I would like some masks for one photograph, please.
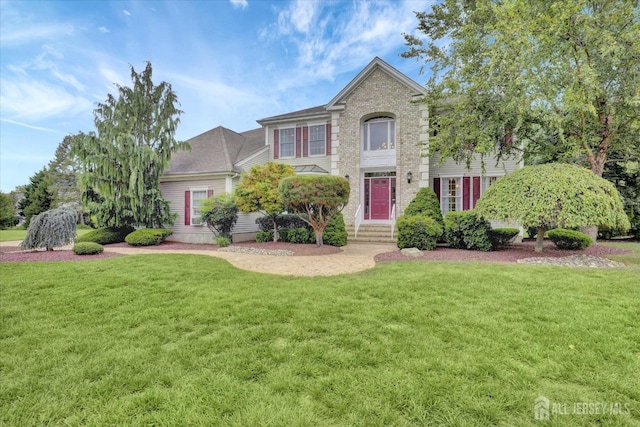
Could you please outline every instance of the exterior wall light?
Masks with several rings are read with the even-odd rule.
[[[407,173],[407,182],[410,183],[411,183],[413,176],[412,172],[410,171],[408,172]]]
[[[350,177],[349,174],[345,174],[344,178],[345,176],[345,179],[349,180]]]

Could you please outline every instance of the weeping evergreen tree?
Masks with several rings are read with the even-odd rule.
[[[24,250],[31,250],[44,247],[50,252],[55,247],[63,246],[67,244],[73,243],[76,237],[76,211],[72,209],[61,208],[46,211],[32,217],[25,239],[20,243],[20,248]]]
[[[83,201],[97,217],[100,224],[108,227],[143,226],[150,228],[161,228],[174,222],[169,210],[169,203],[162,196],[159,186],[159,178],[168,166],[172,154],[178,150],[188,148],[188,144],[175,140],[175,134],[181,112],[178,108],[178,100],[169,83],[163,82],[156,86],[152,81],[152,66],[148,62],[144,71],[139,74],[131,67],[132,87],[118,85],[118,97],[109,94],[104,103],[99,103],[94,112],[95,131],[74,136],[74,152],[82,163],[81,187],[83,191]]]

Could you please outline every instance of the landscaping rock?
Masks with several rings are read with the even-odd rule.
[[[416,248],[405,248],[401,250],[401,253],[406,256],[413,257],[422,257],[423,254],[422,251]]]
[[[547,265],[552,265],[572,267],[606,268],[617,268],[626,266],[622,263],[611,260],[605,258],[585,255],[574,255],[571,256],[555,258],[547,257],[538,257],[526,258],[517,260],[517,263]]]

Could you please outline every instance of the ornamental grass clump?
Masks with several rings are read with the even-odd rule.
[[[33,216],[29,225],[25,239],[20,243],[20,248],[24,250],[33,250],[44,247],[48,251],[52,251],[54,247],[58,247],[73,243],[76,236],[76,211],[64,208],[59,208],[46,211],[38,215]]]
[[[547,233],[547,237],[554,243],[557,248],[567,250],[582,250],[591,246],[593,242],[590,236],[578,231],[558,228],[551,230]]]

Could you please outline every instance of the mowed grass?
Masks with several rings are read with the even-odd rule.
[[[11,228],[13,229],[0,230],[0,242],[15,241],[22,241],[26,236],[27,230],[23,229]],[[92,229],[77,229],[77,236],[80,236],[89,232]]]
[[[84,262],[0,264],[1,295],[0,376],[0,425],[63,425],[378,426],[437,426],[640,425],[640,276],[633,270],[592,270],[555,267],[455,262],[386,263],[363,273],[326,278],[290,278],[239,271],[222,260],[203,256],[161,254],[133,256]],[[571,409],[577,402],[606,402],[607,414],[552,414],[550,423],[534,420],[534,400],[542,395]],[[611,404],[620,404],[630,412],[615,416],[608,412]]]

